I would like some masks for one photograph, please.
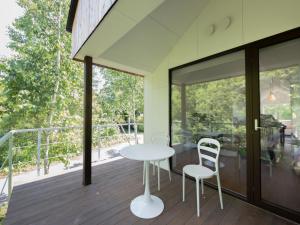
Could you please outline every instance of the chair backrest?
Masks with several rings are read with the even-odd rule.
[[[163,134],[155,134],[157,135],[153,135],[151,138],[151,143],[153,144],[157,144],[162,145],[169,146],[170,142],[170,138],[169,135]]]
[[[198,145],[198,149],[199,163],[202,167],[202,159],[205,159],[213,163],[216,171],[217,173],[219,170],[219,162],[218,164],[220,149],[220,145],[219,141],[214,139],[208,138],[203,138],[199,140]]]

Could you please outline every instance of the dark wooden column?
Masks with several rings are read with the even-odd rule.
[[[83,185],[87,185],[91,184],[91,169],[92,147],[92,58],[88,56],[85,56],[84,61],[84,114],[83,135]]]

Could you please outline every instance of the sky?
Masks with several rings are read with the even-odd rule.
[[[13,53],[6,47],[9,41],[8,32],[8,31],[7,27],[12,24],[12,23],[15,19],[16,18],[21,16],[23,12],[21,8],[17,5],[16,0],[0,0],[0,57],[7,56],[9,56]]]

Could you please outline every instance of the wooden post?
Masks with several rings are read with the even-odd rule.
[[[83,142],[83,185],[87,185],[91,184],[91,173],[92,173],[91,169],[92,147],[92,58],[88,56],[85,56],[84,59],[84,109]]]

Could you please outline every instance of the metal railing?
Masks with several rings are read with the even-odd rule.
[[[172,140],[173,144],[178,144],[188,137],[191,138],[197,134],[206,133],[210,133],[210,135],[214,133],[219,134],[217,133],[221,133],[233,135],[237,132],[236,130],[237,127],[243,127],[247,126],[244,123],[240,122],[201,122],[203,123],[198,122],[194,124],[187,123],[187,129],[183,129],[182,126],[182,121],[178,120],[174,120],[172,123],[172,135],[173,139]],[[203,130],[198,128],[199,129],[193,131],[193,127],[195,124],[199,125],[201,123],[204,129]],[[239,134],[241,132],[239,131],[238,131]]]
[[[82,154],[82,146],[83,126],[72,126],[68,127],[62,127],[40,128],[13,130],[10,131],[0,138],[0,149],[2,154],[7,146],[7,156],[1,156],[2,160],[0,170],[1,175],[6,178],[3,182],[0,195],[4,194],[4,190],[7,184],[8,186],[8,200],[10,198],[13,186],[13,179],[14,169],[19,167],[24,168],[30,167],[32,171],[32,166],[36,167],[37,176],[41,176],[41,166],[44,165],[44,171],[46,171],[46,167],[50,165],[49,161],[56,162],[64,161],[66,165],[67,165],[71,158]],[[128,142],[130,145],[132,140],[138,143],[138,126],[144,125],[139,123],[129,123],[115,124],[93,125],[93,134],[92,138],[93,148],[98,151],[98,160],[100,160],[100,152],[102,148],[107,147],[113,144]],[[47,161],[49,163],[45,165]]]

